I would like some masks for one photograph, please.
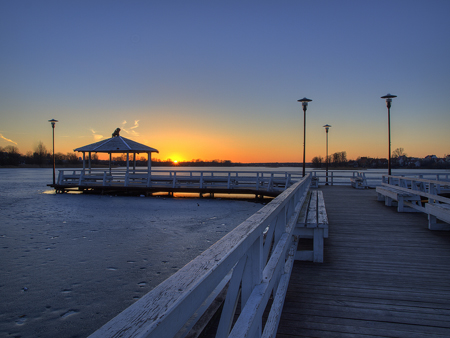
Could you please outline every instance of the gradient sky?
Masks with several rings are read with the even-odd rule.
[[[345,150],[350,160],[359,156],[388,157],[387,108],[381,97],[389,92],[398,96],[393,102],[391,112],[392,149],[402,147],[409,156],[423,157],[431,153],[440,157],[450,153],[450,0],[331,1],[38,1],[2,0],[0,5],[0,147],[15,145],[21,153],[33,150],[40,140],[51,150],[51,126],[48,119],[59,119],[55,131],[56,152],[67,153],[78,147],[109,137],[116,127],[122,128],[121,135],[160,150],[156,158],[178,160],[230,160],[234,162],[302,162],[303,146],[303,113],[298,99],[305,97],[312,99],[307,111],[306,160],[310,161],[313,156],[325,156],[325,124],[332,124],[329,135],[329,154]]]

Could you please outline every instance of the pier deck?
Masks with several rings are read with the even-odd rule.
[[[376,199],[375,190],[357,190],[347,186],[336,187],[322,187],[329,220],[329,238],[325,241],[324,263],[295,262],[277,334],[277,338],[311,337],[450,337],[450,232],[428,230],[426,214],[419,213],[398,213],[394,207],[387,207]]]

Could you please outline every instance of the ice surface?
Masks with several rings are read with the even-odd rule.
[[[94,331],[186,264],[263,206],[253,202],[238,200],[199,198],[133,197],[46,193],[52,176],[51,169],[0,169],[0,294],[0,337],[85,337]]]

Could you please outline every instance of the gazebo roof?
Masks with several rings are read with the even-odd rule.
[[[117,136],[88,145],[74,149],[74,151],[83,152],[90,152],[113,153],[149,153],[153,152],[160,153],[157,149],[152,148],[145,145],[120,136]]]

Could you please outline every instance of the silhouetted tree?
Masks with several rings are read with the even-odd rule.
[[[314,168],[320,168],[322,163],[323,159],[321,156],[317,156],[312,159],[312,163]]]
[[[395,149],[392,153],[392,158],[397,158],[401,156],[407,156],[407,154],[405,153],[403,148],[399,148]]]

